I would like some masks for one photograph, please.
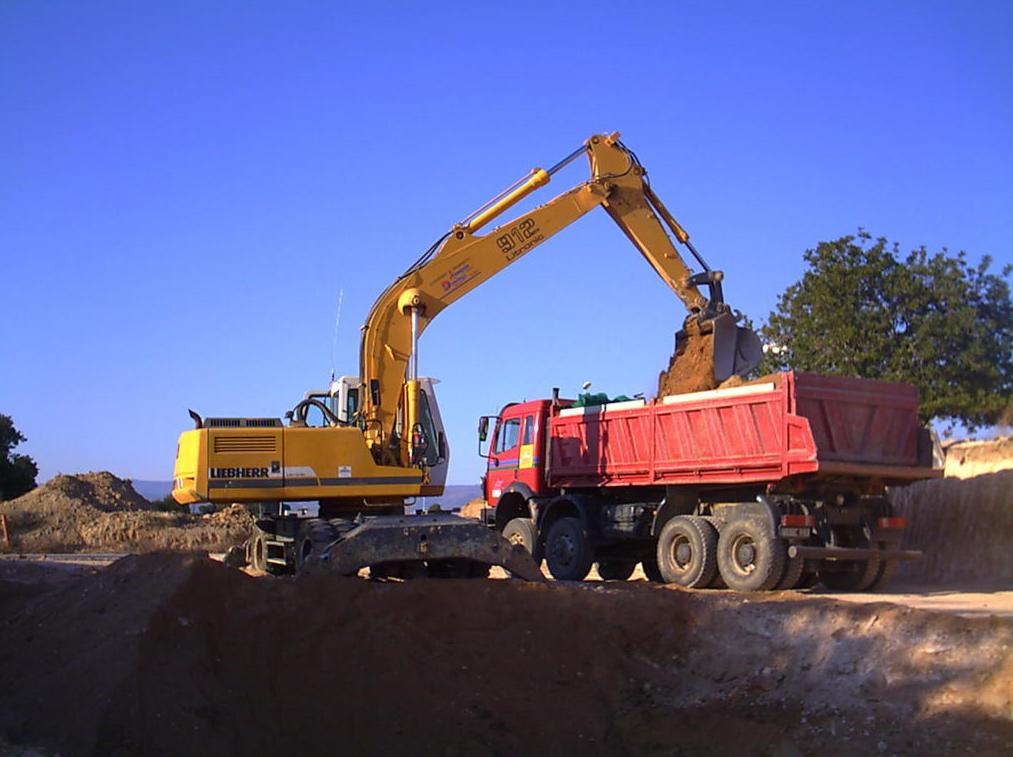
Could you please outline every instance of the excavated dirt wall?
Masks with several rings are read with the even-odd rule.
[[[282,754],[375,755],[793,755],[943,754],[958,749],[979,755],[1003,754],[1013,738],[1013,621],[962,619],[883,605],[847,605],[831,601],[686,592],[639,584],[572,585],[456,580],[385,583],[343,578],[257,579],[198,556],[154,554],[126,558],[95,575],[66,580],[46,590],[0,581],[0,738],[69,755]]]
[[[1013,580],[1013,471],[1003,471],[966,479],[948,478],[919,482],[890,492],[896,512],[909,520],[903,543],[904,548],[921,550],[926,554],[921,561],[900,564],[896,575],[898,579],[929,582],[979,581],[1012,584]]]

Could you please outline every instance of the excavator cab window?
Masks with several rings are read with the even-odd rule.
[[[345,406],[346,413],[345,417],[348,423],[354,423],[356,414],[358,413],[359,401],[359,388],[347,388],[346,407]]]

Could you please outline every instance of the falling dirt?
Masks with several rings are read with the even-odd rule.
[[[713,334],[703,334],[695,333],[679,344],[680,349],[670,357],[668,368],[660,373],[657,397],[714,389],[720,384],[714,377]]]
[[[827,600],[799,602],[784,594],[754,598],[686,592],[640,584],[529,584],[513,581],[421,581],[395,583],[313,576],[296,579],[253,578],[199,556],[159,553],[125,558],[104,571],[65,579],[39,590],[0,579],[0,671],[0,738],[66,755],[280,754],[389,755],[803,755],[931,754],[965,748],[979,755],[1002,754],[1013,739],[1013,621],[956,618],[884,605],[848,605]]]
[[[140,552],[165,549],[222,551],[246,538],[254,520],[245,508],[237,506],[209,515],[191,515],[182,506],[176,513],[156,511],[154,505],[137,493],[129,483],[106,472],[72,475],[61,475],[17,499],[0,503],[0,512],[7,515],[11,539],[11,550],[23,552],[114,551]]]

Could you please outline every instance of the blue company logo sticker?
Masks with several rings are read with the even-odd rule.
[[[472,269],[469,262],[463,262],[452,269],[444,276],[441,282],[442,292],[446,294],[454,291],[480,274],[480,271]]]

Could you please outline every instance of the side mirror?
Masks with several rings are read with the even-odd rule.
[[[488,434],[488,430],[489,420],[487,416],[480,417],[478,429],[479,441],[482,442],[486,441]]]
[[[440,460],[445,460],[447,455],[446,454],[446,438],[444,432],[440,431],[438,434],[438,455]]]

